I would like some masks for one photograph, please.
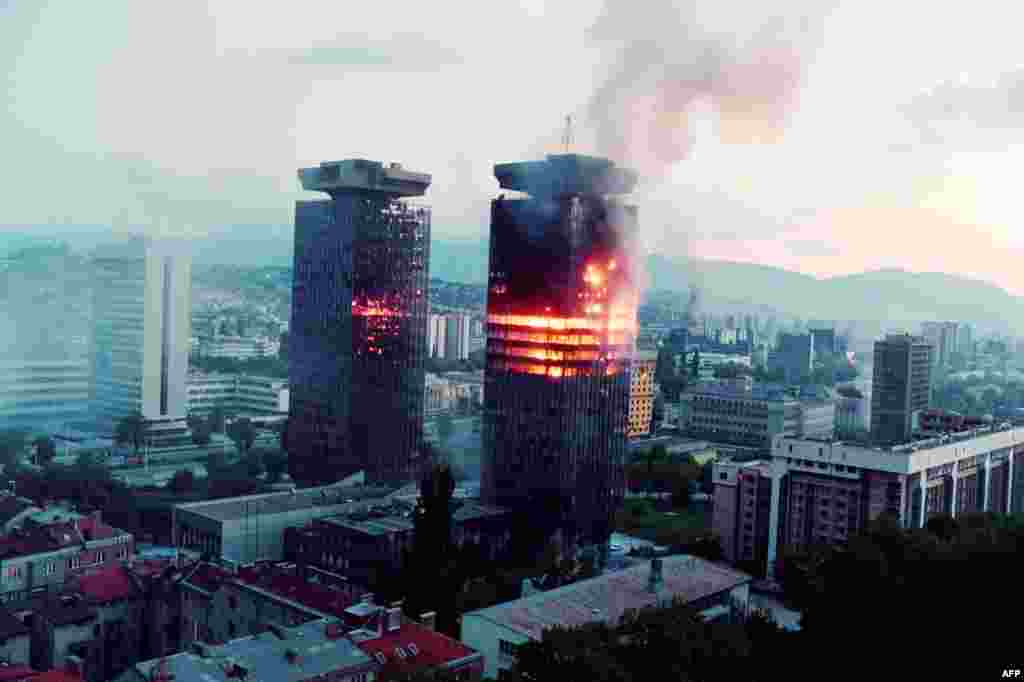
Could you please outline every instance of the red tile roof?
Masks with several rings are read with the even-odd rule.
[[[12,532],[0,538],[0,557],[22,556],[45,552],[74,545],[80,545],[87,540],[95,540],[108,539],[127,534],[122,531],[112,527],[93,517],[83,517],[75,521],[63,521]]]
[[[201,563],[191,575],[186,582],[205,591],[212,593],[217,591],[222,584],[235,578],[230,572],[215,565],[207,563]]]
[[[53,670],[41,673],[29,680],[32,682],[83,682],[83,677],[78,673],[59,670]]]
[[[384,655],[385,661],[382,667],[382,674],[394,674],[423,667],[436,668],[479,653],[460,642],[445,635],[416,623],[403,619],[400,630],[390,632],[386,630],[381,637],[357,642],[358,647],[376,660],[378,653]],[[404,659],[395,651],[401,647],[408,656]],[[409,644],[415,645],[417,653],[413,654],[410,650]]]
[[[345,609],[358,601],[355,597],[340,590],[316,583],[311,583],[299,576],[265,566],[263,567],[247,567],[240,569],[237,578],[240,582],[259,588],[323,613],[343,618]]]
[[[31,668],[23,665],[2,665],[0,668],[0,682],[19,682],[23,680],[31,678],[38,673]]]
[[[88,600],[94,603],[106,603],[128,599],[137,594],[137,589],[126,567],[114,564],[88,571],[75,577],[73,584]]]

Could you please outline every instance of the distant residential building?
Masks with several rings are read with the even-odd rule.
[[[175,546],[243,563],[261,560],[280,561],[284,555],[283,538],[284,528],[300,526],[314,519],[364,507],[372,501],[385,499],[394,489],[386,488],[346,487],[335,485],[326,487],[305,489],[294,492],[279,492],[182,504],[175,506]]]
[[[768,450],[774,438],[780,435],[830,435],[834,427],[835,407],[830,400],[798,400],[789,396],[780,386],[724,382],[699,384],[683,393],[680,404],[681,408],[680,427],[690,435],[714,442],[729,443]]]
[[[484,385],[482,371],[476,372],[448,372],[443,375],[427,374],[425,385],[425,413],[427,417],[435,417],[442,414],[453,414],[468,411],[482,406]]]
[[[830,357],[837,352],[837,337],[833,328],[813,328],[809,330],[811,335],[813,336],[814,352],[816,358]]]
[[[189,414],[200,415],[207,415],[216,407],[220,407],[230,414],[241,416],[267,416],[286,415],[288,411],[289,395],[288,382],[283,379],[244,375],[218,374],[207,374],[194,372],[189,374]]]
[[[848,436],[859,433],[868,433],[870,429],[870,399],[863,397],[853,397],[837,396],[835,401],[836,407],[835,428],[837,435],[844,435]]]
[[[968,323],[962,323],[959,328],[957,343],[957,352],[965,358],[973,358],[975,354],[975,336],[973,326]]]
[[[720,368],[731,365],[752,368],[752,359],[749,353],[718,352],[708,351],[695,351],[698,361],[698,380],[703,381],[709,381],[715,379],[716,371]],[[683,369],[688,372],[695,353],[690,353],[686,365]]]
[[[444,358],[448,360],[468,360],[470,349],[470,330],[472,319],[470,315],[464,314],[446,314],[445,349]]]
[[[709,621],[741,619],[748,613],[750,576],[696,557],[680,555],[651,560],[651,565],[640,565],[535,594],[491,607],[462,614],[461,638],[464,643],[483,654],[486,662],[485,676],[494,680],[514,665],[517,647],[532,641],[539,641],[544,631],[554,627],[577,627],[600,621],[616,627],[627,611],[669,604],[673,598],[679,598],[701,613]]]
[[[889,335],[883,340],[875,341],[874,352],[871,415],[871,436],[873,441],[884,444],[903,443],[910,439],[913,431],[915,415],[929,406],[933,346],[927,339],[906,335]]]
[[[190,310],[191,269],[188,243],[178,240],[157,240],[136,237],[99,248],[93,256],[94,296],[94,404],[100,429],[112,432],[120,418],[137,413],[150,420],[182,419],[186,416],[188,360],[191,317]]]
[[[653,406],[655,398],[655,389],[654,376],[658,353],[649,351],[641,351],[634,356],[631,372],[629,416],[629,437],[634,438],[650,434],[652,424]]]
[[[277,356],[280,350],[280,340],[266,337],[217,336],[203,338],[199,337],[193,353],[206,358],[231,358],[241,360]]]
[[[932,368],[948,368],[953,354],[958,352],[959,334],[959,324],[955,322],[924,322],[922,326],[922,336],[930,342],[933,348],[932,363]]]
[[[447,327],[445,315],[435,314],[431,314],[428,319],[428,351],[429,357],[438,358],[444,358],[446,346],[446,333]]]
[[[784,333],[779,334],[777,348],[775,352],[769,355],[769,369],[783,372],[786,383],[797,384],[813,371],[815,358],[813,334],[797,334]]]

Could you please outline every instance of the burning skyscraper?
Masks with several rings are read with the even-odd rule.
[[[555,155],[541,161],[496,165],[495,174],[501,187],[521,194],[515,198],[502,196],[492,202],[487,330],[487,363],[485,388],[484,453],[481,475],[482,492],[487,502],[525,511],[549,510],[549,529],[560,534],[565,548],[606,548],[611,529],[612,515],[623,494],[630,383],[630,360],[635,344],[638,295],[632,242],[637,224],[637,209],[613,197],[630,193],[638,180],[635,174],[602,159],[575,155]]]
[[[405,202],[403,198],[424,195],[432,177],[366,160],[347,160],[298,171],[304,189],[326,192],[332,199],[297,203],[292,317],[289,342],[291,398],[287,443],[292,478],[301,483],[329,483],[364,469],[369,483],[401,484],[413,479],[422,439],[428,300],[428,269],[430,234],[430,209]]]

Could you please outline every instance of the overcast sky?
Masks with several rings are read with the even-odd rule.
[[[383,3],[321,2],[0,0],[0,53],[7,103],[0,110],[0,226],[90,224],[215,234],[231,225],[277,225],[290,231],[293,201],[300,196],[294,169],[326,160],[359,157],[398,162],[434,175],[429,195],[437,237],[484,238],[489,200],[497,193],[491,166],[558,150],[566,114],[575,115],[575,151],[607,153],[641,168],[649,178],[637,194],[645,244],[664,253],[765,263],[823,276],[886,267],[968,274],[1024,294],[1024,242],[1017,176],[1024,163],[1024,45],[1017,36],[1022,17],[1014,2],[945,3],[834,0],[774,2],[771,13],[743,0],[653,0],[395,1]]]

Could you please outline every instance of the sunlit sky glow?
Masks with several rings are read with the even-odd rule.
[[[578,116],[577,151],[592,151],[586,105],[614,61],[613,45],[594,42],[587,32],[604,12],[601,0],[506,2],[455,0],[352,4],[343,2],[177,2],[0,0],[0,57],[7,101],[0,111],[1,184],[0,229],[55,224],[160,227],[215,236],[237,225],[289,225],[298,190],[296,167],[355,156],[398,162],[433,174],[434,230],[441,237],[484,238],[488,202],[497,191],[491,165],[557,150],[566,113]],[[772,144],[728,144],[713,105],[697,101],[689,116],[690,155],[637,193],[647,247],[669,254],[757,262],[824,276],[887,267],[965,274],[1024,294],[1022,212],[1016,172],[1024,163],[1024,45],[1018,38],[1022,10],[1007,2],[941,3],[845,0],[816,3],[809,36],[799,46],[804,73],[781,138]],[[708,34],[746,36],[759,24],[741,0],[671,2]],[[639,11],[624,29],[637,39],[669,40],[651,12]],[[794,13],[809,6],[793,0]],[[740,27],[729,17],[748,16]]]

